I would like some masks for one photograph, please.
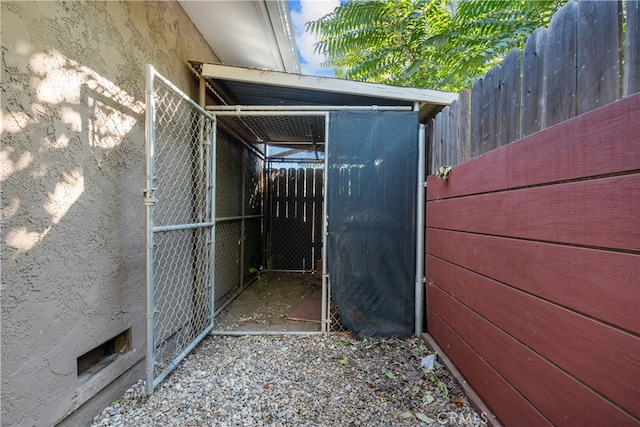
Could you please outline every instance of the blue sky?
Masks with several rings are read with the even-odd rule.
[[[323,57],[314,53],[315,38],[312,34],[305,32],[305,23],[311,21],[315,20],[331,12],[340,4],[340,0],[289,0],[289,5],[298,49],[300,56],[301,67],[303,74],[322,76],[334,76],[333,69],[323,68],[321,65],[324,60]]]

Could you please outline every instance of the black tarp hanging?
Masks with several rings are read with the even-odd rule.
[[[418,113],[413,112],[372,111],[340,111],[330,113],[328,160],[328,265],[331,282],[332,301],[336,304],[343,324],[357,336],[408,336],[413,333],[415,310],[414,280],[415,270],[415,187],[417,168]]]

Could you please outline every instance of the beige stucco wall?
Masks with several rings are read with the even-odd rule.
[[[216,63],[216,58],[177,2],[21,2],[1,1],[2,66],[0,178],[2,187],[2,266],[1,289],[2,319],[2,426],[70,424],[83,424],[144,374],[144,309],[145,305],[144,212],[141,190],[144,186],[144,84],[145,64],[150,63],[192,97],[197,94],[197,83],[185,63],[190,59]],[[131,327],[134,348],[83,384],[78,384],[76,370],[77,357]]]

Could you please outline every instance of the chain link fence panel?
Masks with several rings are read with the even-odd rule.
[[[147,77],[147,187],[145,191],[145,203],[147,210],[147,388],[149,393],[211,329],[213,324],[213,278],[214,204],[215,118],[207,113],[167,80],[149,67]]]
[[[221,307],[235,295],[239,291],[241,286],[240,273],[240,253],[241,225],[240,221],[234,221],[230,222],[217,223],[216,236],[216,250],[215,263],[216,267],[215,276],[216,280],[215,299],[215,304],[216,308]]]
[[[249,270],[263,266],[263,180],[262,176],[264,160],[259,156],[256,150],[251,149],[227,135],[223,130],[218,133],[216,180],[217,184],[216,236],[215,283],[215,301],[216,313],[224,307],[244,289],[256,275]]]

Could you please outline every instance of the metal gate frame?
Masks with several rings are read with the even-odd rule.
[[[216,145],[216,118],[202,108],[151,66],[147,64],[146,77],[145,148],[146,152],[146,187],[143,191],[146,216],[146,389],[149,394],[213,328],[214,314],[215,207]],[[171,163],[186,159],[186,166]],[[176,151],[164,155],[165,147]],[[178,180],[171,182],[173,172]]]

